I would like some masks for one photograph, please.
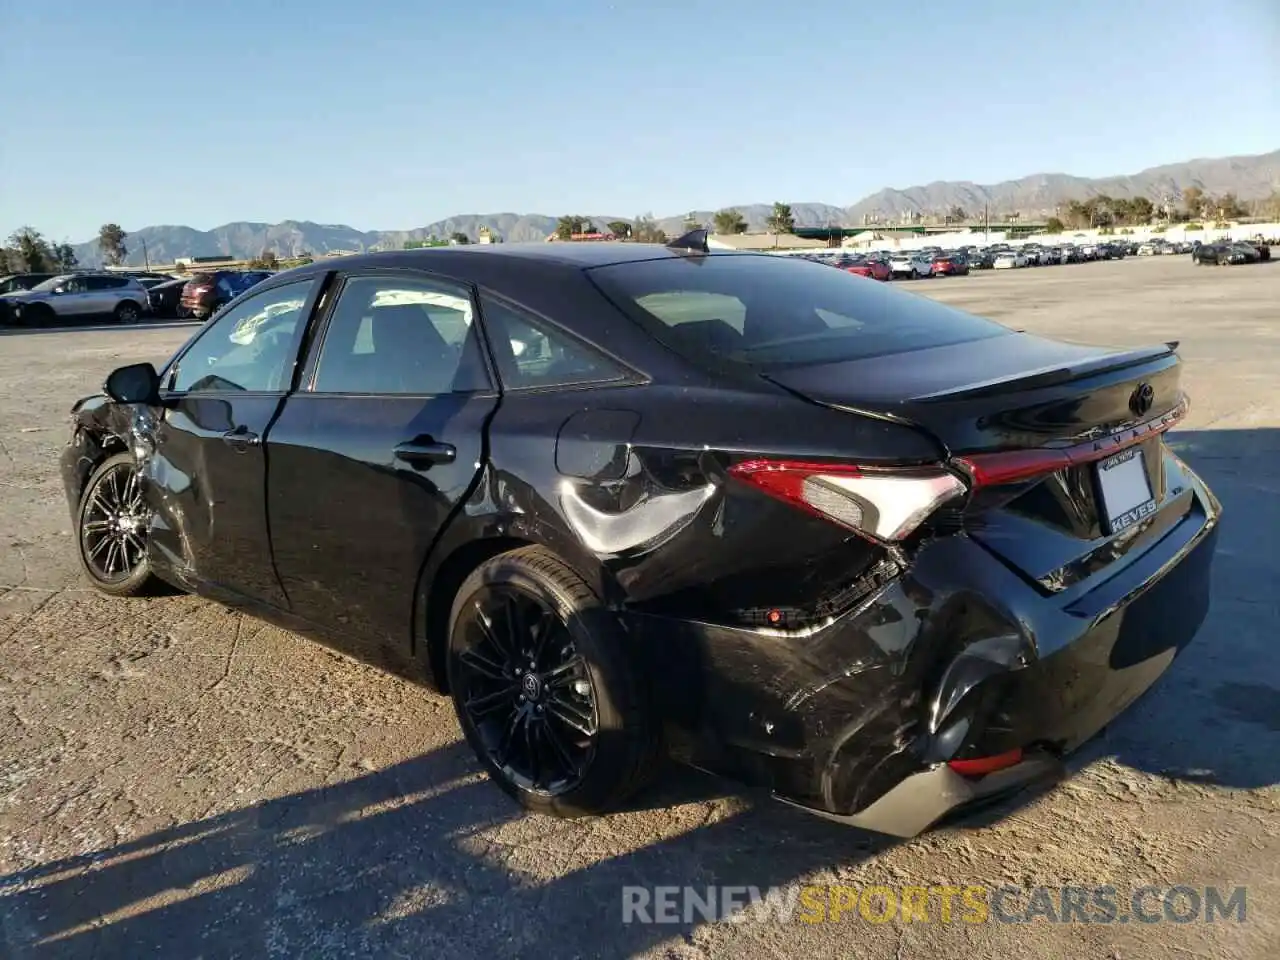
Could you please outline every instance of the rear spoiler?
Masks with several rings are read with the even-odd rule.
[[[1048,387],[1085,377],[1103,374],[1176,355],[1178,341],[1171,341],[1164,344],[1109,355],[1068,367],[1054,366],[1017,374],[1013,376],[963,385],[943,391],[913,397],[907,403],[922,403],[974,399],[1014,391],[1026,391]]]

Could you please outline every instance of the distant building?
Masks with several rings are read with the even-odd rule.
[[[612,241],[619,239],[611,233],[597,232],[589,233],[572,233],[566,240],[571,242]],[[562,238],[556,233],[552,233],[546,238],[547,242],[565,242],[566,238]]]
[[[829,245],[825,240],[802,237],[791,234],[751,234],[713,234],[708,236],[707,245],[711,249],[742,251],[762,251],[785,250],[789,251],[827,249]]]
[[[187,267],[213,265],[224,266],[237,263],[237,258],[227,254],[192,256],[175,258],[175,266]]]

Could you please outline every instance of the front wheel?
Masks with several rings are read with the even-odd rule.
[[[30,327],[39,327],[52,326],[56,322],[57,316],[52,308],[42,303],[36,303],[22,307],[16,319],[18,325]]]
[[[78,554],[82,568],[91,583],[102,592],[115,596],[136,596],[148,591],[156,582],[152,576],[147,554],[148,516],[143,500],[138,470],[132,456],[126,452],[107,457],[91,474],[81,498],[78,514]]]
[[[451,611],[447,665],[449,687],[462,731],[490,777],[509,795],[533,811],[564,817],[601,814],[617,808],[653,774],[658,739],[656,725],[627,635],[583,579],[547,549],[532,545],[502,554],[480,565],[461,586]]]

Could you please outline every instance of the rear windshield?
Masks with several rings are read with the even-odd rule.
[[[658,339],[690,359],[711,357],[760,369],[858,359],[987,338],[1010,333],[1006,327],[937,302],[802,259],[761,255],[715,255],[629,262],[591,269],[589,275],[613,302],[647,328]]]

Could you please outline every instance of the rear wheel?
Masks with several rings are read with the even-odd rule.
[[[135,596],[147,591],[157,583],[152,576],[147,555],[148,515],[143,500],[138,470],[132,456],[126,452],[107,457],[91,474],[81,498],[78,514],[78,553],[82,568],[93,585],[103,592],[115,596]]]
[[[599,814],[615,809],[652,775],[657,742],[656,728],[638,670],[616,617],[602,606],[588,585],[552,552],[534,545],[502,554],[479,566],[460,587],[451,612],[447,666],[450,689],[462,731],[491,778],[508,794],[533,811],[565,817]]]
[[[116,322],[124,324],[130,324],[138,322],[141,316],[141,309],[137,304],[131,301],[123,301],[115,307],[114,316]]]

